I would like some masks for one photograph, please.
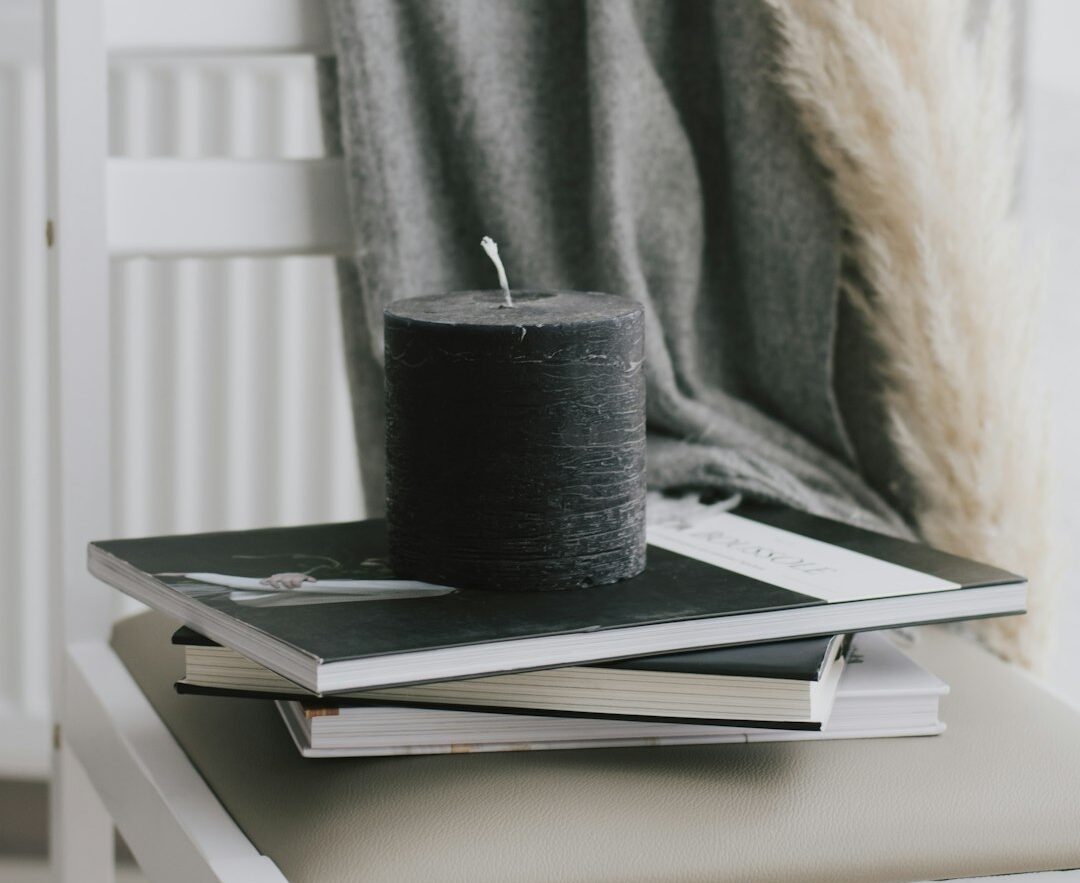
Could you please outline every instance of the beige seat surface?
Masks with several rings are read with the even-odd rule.
[[[954,636],[926,631],[912,654],[953,687],[942,708],[949,730],[939,737],[876,740],[317,760],[300,758],[270,702],[176,695],[171,685],[182,669],[182,652],[168,642],[175,624],[153,612],[117,624],[112,644],[176,738],[245,833],[293,881],[620,881],[897,881],[1080,867],[1080,714],[1038,689],[1019,673]]]

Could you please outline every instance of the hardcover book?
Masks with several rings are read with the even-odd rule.
[[[93,575],[316,694],[459,679],[709,648],[1024,612],[1027,583],[1019,576],[933,549],[778,507],[746,504],[731,512],[711,512],[696,518],[666,517],[649,526],[648,566],[642,575],[616,584],[551,594],[469,590],[394,579],[386,565],[386,525],[377,519],[359,522],[91,543],[88,562]]]
[[[333,699],[340,704],[401,704],[418,707],[480,710],[524,714],[674,722],[710,722],[714,724],[819,729],[829,716],[850,643],[850,636],[835,636],[662,655],[582,666],[338,694]],[[312,698],[316,696],[264,667],[183,627],[174,634],[172,641],[185,647],[185,677],[176,684],[177,692],[282,699]]]
[[[945,729],[939,718],[939,700],[949,687],[906,656],[880,634],[856,635],[853,652],[841,679],[832,717],[820,731],[691,725],[670,723],[541,717],[386,706],[329,706],[296,701],[278,701],[277,706],[298,749],[306,758],[564,749],[887,737],[936,735]]]

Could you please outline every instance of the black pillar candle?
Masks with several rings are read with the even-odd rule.
[[[524,591],[554,590],[612,583],[641,573],[645,559],[645,456],[644,330],[642,306],[628,299],[605,294],[557,291],[517,291],[511,300],[503,291],[472,291],[395,301],[385,312],[387,508],[390,562],[400,577],[462,587]]]

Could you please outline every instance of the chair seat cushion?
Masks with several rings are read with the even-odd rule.
[[[171,685],[183,670],[182,651],[168,642],[176,623],[151,612],[118,623],[112,645],[163,720],[240,827],[291,881],[639,881],[885,881],[934,879],[1080,867],[1080,715],[1010,667],[950,633],[926,629],[911,654],[953,686],[941,709],[949,728],[941,737],[323,760],[300,758],[271,702],[177,695]]]

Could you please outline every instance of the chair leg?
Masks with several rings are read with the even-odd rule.
[[[54,751],[50,801],[50,845],[53,879],[56,883],[115,883],[114,824],[81,764],[66,744],[62,744]]]

